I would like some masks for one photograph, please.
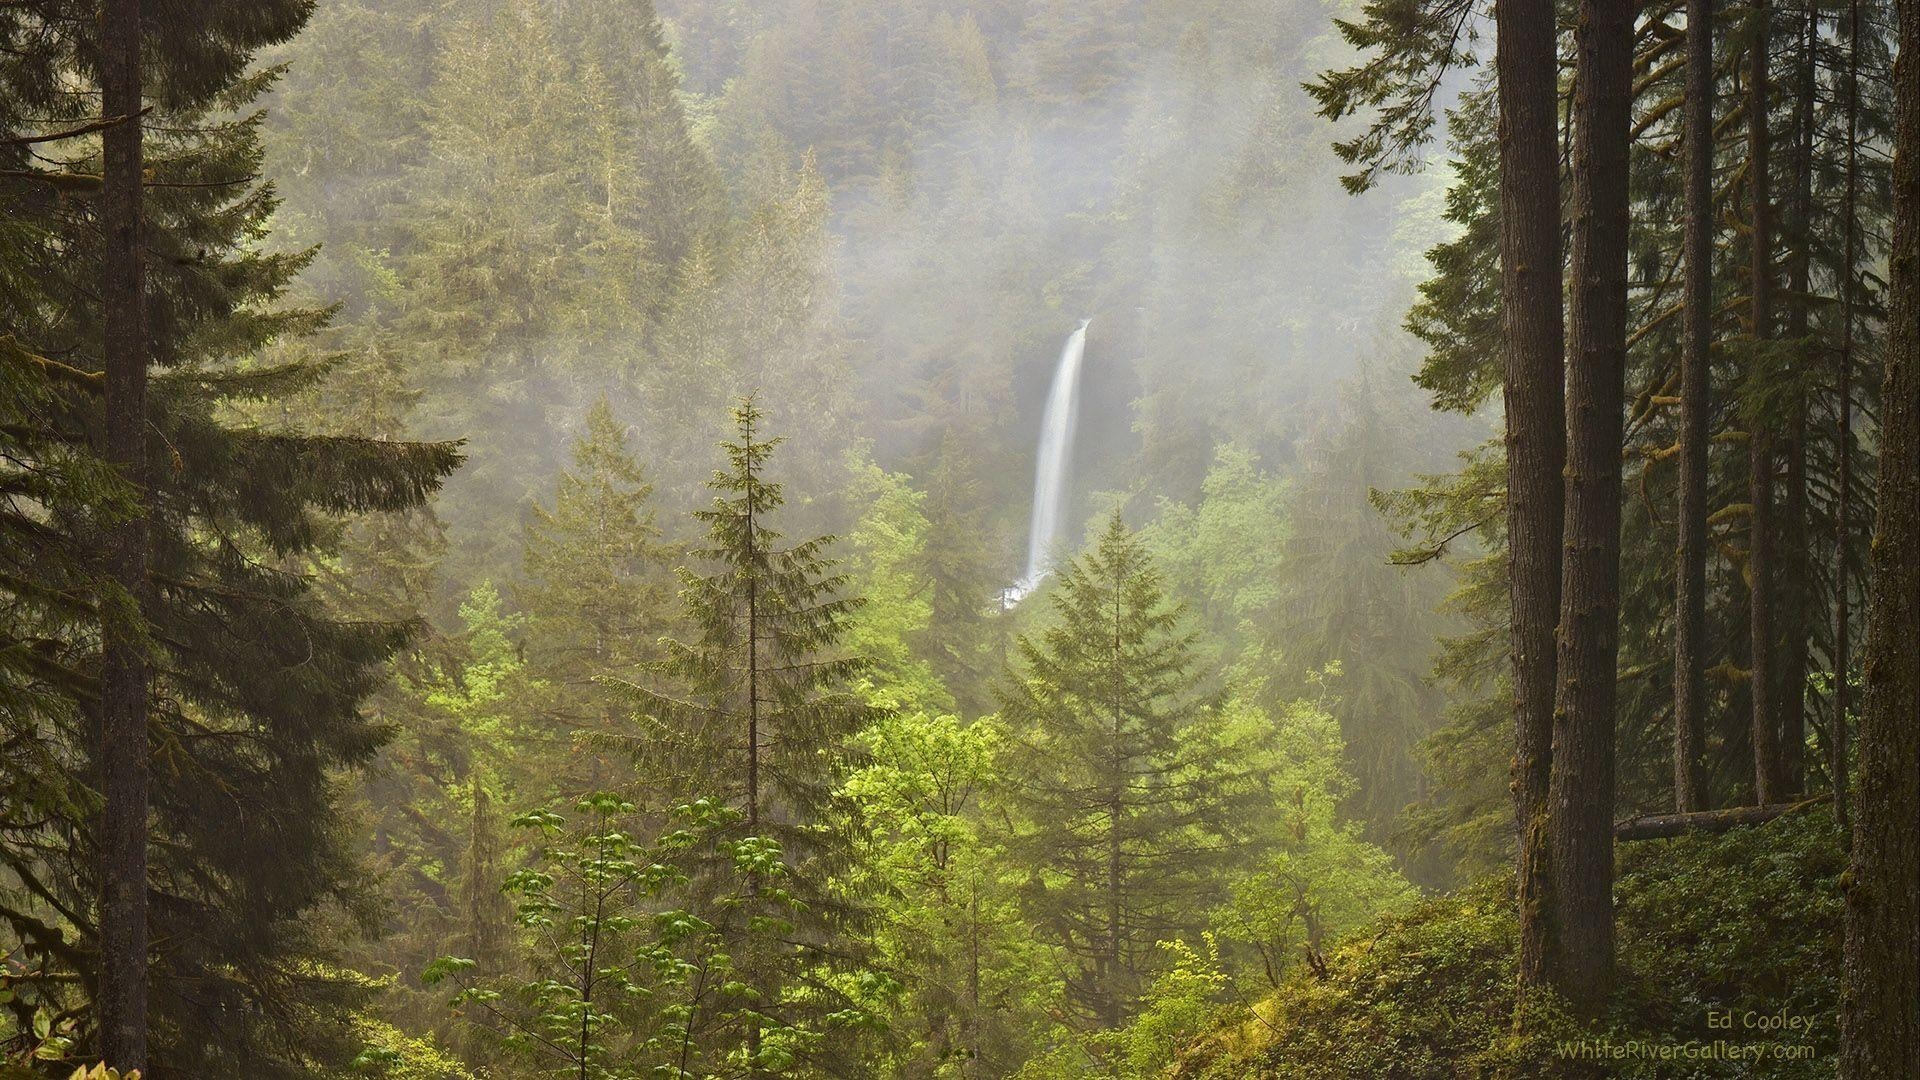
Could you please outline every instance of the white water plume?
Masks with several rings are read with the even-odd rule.
[[[1066,542],[1064,514],[1067,497],[1067,482],[1078,411],[1080,374],[1090,320],[1082,320],[1065,344],[1057,366],[1043,414],[1039,441],[1026,567],[1020,579],[1004,593],[1009,608],[1031,593],[1052,570],[1051,558]]]

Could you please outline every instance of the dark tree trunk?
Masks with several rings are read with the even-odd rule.
[[[1504,0],[1496,6],[1498,91],[1500,120],[1501,255],[1504,314],[1504,400],[1515,749],[1511,784],[1519,833],[1520,978],[1527,985],[1542,983],[1546,928],[1543,906],[1548,885],[1546,824],[1555,672],[1554,632],[1559,610],[1565,440],[1561,217],[1559,189],[1556,16],[1552,0]]]
[[[148,673],[139,607],[147,595],[148,532],[144,502],[147,377],[141,228],[142,194],[141,67],[138,0],[108,0],[101,13],[101,80],[103,116],[114,121],[102,134],[103,170],[99,212],[105,243],[101,288],[104,313],[105,443],[107,457],[135,487],[142,506],[125,520],[111,525],[105,544],[108,575],[122,596],[103,605],[100,687],[101,784],[105,805],[101,832],[102,880],[100,911],[101,976],[98,1009],[102,1058],[123,1072],[147,1067],[147,953]]]
[[[1682,382],[1674,672],[1673,775],[1675,812],[1689,813],[1706,806],[1705,719],[1707,517],[1708,511],[1712,320],[1713,184],[1713,0],[1689,0],[1684,130],[1686,152]]]
[[[1909,1077],[1920,1058],[1920,722],[1920,529],[1920,0],[1897,0],[1900,46],[1895,72],[1894,222],[1890,252],[1890,296],[1881,420],[1878,516],[1871,551],[1871,577],[1859,738],[1859,783],[1854,802],[1854,836],[1847,892],[1844,976],[1841,1010],[1842,1076],[1852,1080],[1892,1080]]]
[[[1567,373],[1567,477],[1562,594],[1550,800],[1551,886],[1547,964],[1549,980],[1581,1015],[1597,1015],[1610,995],[1614,952],[1612,813],[1615,793],[1614,716],[1617,688],[1623,416],[1626,348],[1631,50],[1635,4],[1628,0],[1581,0],[1577,26],[1574,118],[1571,343]]]
[[[1850,661],[1852,565],[1849,555],[1852,538],[1852,401],[1858,238],[1858,127],[1859,49],[1861,38],[1860,0],[1850,0],[1847,18],[1847,66],[1842,85],[1846,132],[1842,219],[1842,245],[1840,295],[1841,345],[1837,355],[1837,391],[1835,547],[1834,678],[1832,721],[1826,748],[1837,818],[1843,827],[1850,828],[1848,739],[1851,707]]]
[[[1807,472],[1808,399],[1796,382],[1786,440],[1782,448],[1785,489],[1781,503],[1780,651],[1777,705],[1783,790],[1775,794],[1793,795],[1805,791],[1806,690],[1812,634],[1813,596]],[[1800,344],[1801,355],[1811,362],[1814,352],[1808,342],[1811,325],[1813,194],[1815,139],[1813,112],[1816,92],[1817,11],[1810,1],[1800,11],[1794,118],[1795,149],[1793,187],[1789,207],[1793,252],[1788,268],[1790,299],[1786,314],[1788,338]]]
[[[1769,374],[1758,352],[1749,364],[1748,393],[1750,532],[1747,573],[1750,592],[1751,706],[1751,737],[1754,762],[1754,803],[1761,806],[1775,801],[1783,786],[1778,720],[1775,711],[1777,689],[1775,623],[1774,439],[1762,409]],[[1772,218],[1768,121],[1771,11],[1768,0],[1757,0],[1752,9],[1746,105],[1749,143],[1750,283],[1750,337],[1757,347],[1772,337]]]

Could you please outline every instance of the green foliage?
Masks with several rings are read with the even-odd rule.
[[[1145,1080],[1160,1076],[1189,1042],[1211,1029],[1232,981],[1222,967],[1218,944],[1212,935],[1202,935],[1203,952],[1179,940],[1161,944],[1174,958],[1145,994],[1139,1016],[1114,1038],[1121,1075]]]
[[[880,703],[895,708],[953,709],[953,700],[930,664],[920,657],[915,646],[924,640],[934,617],[934,603],[922,570],[931,527],[923,508],[927,496],[913,489],[905,476],[889,473],[868,460],[854,463],[849,501],[861,509],[858,521],[848,535],[850,582],[864,602],[849,618],[844,646],[867,662],[867,676]]]
[[[1617,890],[1619,919],[1633,931],[1621,938],[1621,965],[1632,977],[1623,993],[1631,1027],[1675,1034],[1676,1038],[1701,1036],[1706,1013],[1731,1014],[1733,1025],[1714,1032],[1736,1043],[1775,1042],[1805,1047],[1807,1057],[1753,1074],[1727,1062],[1700,1075],[1806,1077],[1827,1076],[1838,1053],[1837,1005],[1840,999],[1840,952],[1846,860],[1843,836],[1826,808],[1786,815],[1762,827],[1731,830],[1721,836],[1638,843],[1624,851]],[[1745,1019],[1779,1014],[1810,1019],[1811,1029],[1802,1034],[1756,1030]],[[1654,1069],[1624,1074],[1658,1076]]]
[[[693,516],[706,528],[705,542],[693,551],[706,570],[681,568],[684,621],[694,632],[690,640],[669,639],[648,683],[616,681],[646,725],[632,744],[649,782],[664,792],[713,793],[733,817],[713,850],[692,849],[687,870],[696,894],[728,889],[747,868],[760,881],[724,918],[695,905],[733,951],[736,980],[759,1005],[705,1039],[730,1038],[749,1059],[780,1057],[779,1069],[850,1051],[818,1037],[825,1026],[856,1024],[865,1015],[838,980],[856,969],[860,946],[846,931],[861,912],[835,885],[852,860],[860,822],[839,790],[849,768],[857,764],[856,733],[882,713],[856,687],[867,662],[844,651],[861,599],[843,594],[850,581],[830,557],[831,536],[786,545],[772,524],[785,499],[782,486],[766,476],[779,440],[762,437],[760,407],[749,397],[734,408],[735,438],[723,444],[727,464],[710,481],[713,503]],[[784,929],[750,949],[744,938],[774,924]]]
[[[331,558],[345,518],[417,512],[460,459],[454,446],[313,430],[289,408],[329,377],[331,361],[288,346],[324,327],[327,312],[284,302],[292,282],[313,256],[269,243],[276,197],[262,175],[259,101],[276,77],[252,58],[299,31],[312,6],[289,3],[210,3],[145,25],[146,323],[152,383],[144,424],[152,470],[143,480],[154,594],[142,613],[152,676],[151,1040],[154,1069],[181,1075],[305,1076],[351,1057],[343,1023],[369,990],[330,963],[341,939],[371,920],[366,887],[336,801],[339,772],[367,761],[384,734],[361,710],[416,627],[407,611],[347,618],[329,607],[312,569]],[[0,711],[4,716],[2,949],[29,958],[6,1009],[8,1054],[48,1045],[33,1029],[38,1010],[74,1019],[73,1046],[91,1041],[99,859],[89,821],[99,808],[92,722],[101,612],[132,613],[128,598],[97,577],[100,529],[134,509],[126,479],[111,477],[101,464],[102,231],[92,190],[100,168],[96,120],[99,19],[36,7],[0,13],[6,105],[0,107],[5,299],[0,305],[0,499]]]
[[[1295,701],[1271,718],[1236,702],[1237,723],[1248,726],[1273,726],[1270,745],[1257,760],[1275,804],[1270,817],[1260,823],[1263,855],[1232,883],[1232,899],[1214,919],[1221,936],[1252,947],[1260,959],[1260,982],[1270,987],[1300,962],[1316,957],[1325,944],[1380,913],[1403,905],[1415,894],[1386,852],[1361,837],[1361,824],[1341,818],[1338,805],[1353,785],[1338,724],[1331,710],[1338,700],[1326,685],[1339,673],[1337,667],[1323,675],[1318,696]]]
[[[377,1080],[474,1080],[474,1076],[455,1059],[425,1040],[411,1036],[390,1024],[369,1018],[361,1018],[355,1021],[355,1032],[363,1047],[346,1068],[348,1077],[368,1077]]]
[[[991,717],[967,725],[954,716],[898,710],[871,723],[860,736],[869,763],[849,778],[844,794],[859,806],[870,833],[850,878],[851,891],[876,898],[870,931],[877,969],[898,973],[902,991],[894,1004],[885,1073],[956,1078],[978,1068],[1004,1074],[1062,1031],[1049,1014],[1061,997],[1059,948],[1033,938],[1018,898],[1019,871],[983,813],[996,789],[1007,733]]]
[[[1550,1035],[1582,1033],[1542,1001],[1535,1041],[1510,1039],[1511,912],[1491,886],[1418,902],[1410,885],[1501,871],[1509,862],[1502,457],[1487,425],[1500,374],[1495,111],[1485,82],[1463,83],[1483,11],[1459,0],[1366,0],[1329,30],[1323,5],[1284,0],[664,0],[232,2],[148,23],[155,536],[155,1071],[190,1076],[624,1076],[1545,1075]],[[129,603],[97,581],[91,537],[134,507],[134,490],[99,461],[97,137],[38,138],[91,121],[95,21],[37,2],[0,10],[0,1039],[6,1056],[63,1072],[89,1044],[93,901],[91,693],[100,613]],[[1831,1010],[1834,843],[1809,815],[1718,839],[1635,846],[1622,857],[1623,989],[1604,1035],[1694,1034],[1707,1010]],[[1636,92],[1633,345],[1621,689],[1622,809],[1664,802],[1673,390],[1678,38],[1654,19]],[[1817,93],[1773,126],[1805,138],[1809,211],[1779,234],[1784,278],[1805,255],[1806,337],[1716,353],[1718,434],[1761,421],[1810,431],[1844,412],[1811,356],[1838,343],[1833,290],[1851,269],[1814,222],[1841,198],[1838,39],[1778,35],[1777,58],[1811,65]],[[1035,406],[1065,328],[1093,316],[1070,517],[1110,505],[1143,525],[1095,522],[1092,551],[1017,610],[997,604],[1024,530]],[[1713,715],[1745,713],[1743,453],[1714,451]],[[1800,604],[1819,611],[1846,583],[1828,514],[1871,484],[1835,492],[1836,463],[1871,446],[1872,386],[1856,379],[1857,447],[1805,438]],[[1414,381],[1455,418],[1425,420],[1389,389],[1415,360],[1380,333],[1413,295],[1415,249],[1435,241],[1406,327],[1428,350]],[[1741,724],[1714,731],[1716,802],[1739,798],[1749,772]],[[1865,266],[1885,233],[1884,155],[1870,153],[1861,181]],[[1725,340],[1745,302],[1737,243],[1720,245],[1714,319]],[[1313,110],[1360,125],[1338,144],[1364,204],[1332,184]],[[1866,137],[1884,136],[1886,48],[1864,47]],[[1446,101],[1454,165],[1426,180],[1390,180],[1420,163]],[[1858,356],[1881,330],[1877,277],[1859,275]],[[725,406],[744,391],[719,476],[701,488]],[[467,440],[473,463],[430,503],[457,454],[416,436]],[[1815,672],[1781,698],[1822,703],[1837,679]],[[501,1038],[448,1018],[443,983]],[[1728,176],[1746,166],[1730,126],[1717,154]],[[1421,448],[1481,443],[1454,462]]]
[[[527,670],[534,684],[527,706],[548,738],[563,743],[562,763],[545,767],[562,790],[595,790],[609,785],[603,740],[625,729],[625,709],[598,679],[632,677],[661,654],[657,642],[670,623],[673,547],[664,541],[652,507],[653,485],[629,451],[627,435],[604,399],[588,410],[583,431],[574,445],[572,467],[561,472],[551,506],[534,505],[524,531],[521,583],[513,590],[524,619]]]
[[[1199,504],[1163,503],[1156,519],[1141,531],[1167,574],[1170,588],[1190,601],[1214,641],[1239,643],[1243,649],[1263,622],[1271,618],[1278,600],[1284,548],[1294,528],[1287,519],[1288,482],[1262,471],[1257,455],[1236,443],[1220,445],[1202,484]],[[1261,537],[1261,543],[1248,543],[1248,537]]]
[[[778,948],[799,909],[777,844],[763,837],[737,835],[740,812],[704,799],[673,808],[667,831],[644,843],[634,833],[636,807],[617,796],[601,793],[581,800],[574,822],[553,811],[530,811],[512,823],[536,836],[537,856],[529,866],[508,874],[498,887],[515,899],[523,975],[497,975],[468,957],[445,956],[427,965],[420,978],[429,987],[450,981],[459,987],[450,1002],[464,1018],[496,1035],[504,1047],[543,1075],[619,1080],[658,1076],[719,1077],[744,1068],[761,1075],[780,1075],[819,1050],[820,1032],[779,1019],[787,1002],[757,993],[746,958]],[[729,866],[727,884],[716,894],[688,893],[684,861],[696,849],[715,854]],[[750,1030],[761,1035],[745,1043],[732,1041]],[[679,903],[694,899],[708,918]]]
[[[1422,463],[1417,414],[1368,372],[1347,389],[1344,422],[1309,450],[1287,504],[1288,532],[1280,552],[1277,601],[1263,643],[1285,678],[1276,688],[1283,693],[1310,693],[1313,680],[1332,663],[1342,671],[1340,693],[1331,707],[1340,722],[1358,783],[1350,810],[1380,838],[1422,787],[1416,748],[1429,733],[1444,701],[1430,680],[1434,639],[1452,628],[1437,612],[1447,582],[1442,576],[1394,564],[1395,539],[1390,523],[1374,504],[1374,491],[1403,479]]]
[[[1327,952],[1323,965],[1298,971],[1271,997],[1231,1015],[1185,1051],[1170,1075],[1191,1080],[1233,1077],[1341,1078],[1363,1075],[1445,1079],[1465,1074],[1522,1078],[1548,1075],[1671,1076],[1677,1066],[1708,1077],[1808,1077],[1831,1074],[1835,1043],[1840,912],[1836,883],[1841,861],[1830,815],[1814,810],[1723,835],[1638,843],[1624,851],[1617,887],[1623,979],[1605,1019],[1584,1029],[1547,1000],[1531,1002],[1528,1038],[1512,1037],[1515,915],[1505,882],[1489,880],[1381,919]],[[1602,1066],[1569,1064],[1565,1048],[1583,1039],[1703,1050],[1719,1040],[1743,1045],[1773,1043],[1797,1049],[1759,1059],[1625,1059]],[[1806,1033],[1768,1032],[1746,1026],[1751,1018],[1781,1014],[1812,1021]]]
[[[1327,71],[1305,86],[1324,116],[1335,121],[1365,114],[1368,124],[1360,134],[1334,144],[1340,160],[1360,168],[1341,180],[1356,195],[1375,185],[1382,174],[1412,171],[1422,164],[1421,154],[1430,139],[1444,80],[1456,69],[1472,66],[1476,7],[1468,0],[1370,0],[1361,5],[1360,18],[1334,20],[1343,38],[1362,54],[1361,62],[1350,68]]]
[[[751,397],[734,408],[735,437],[723,444],[727,465],[712,476],[713,503],[693,515],[705,528],[704,543],[691,553],[710,569],[681,568],[682,600],[692,640],[666,639],[658,674],[668,688],[628,681],[621,684],[654,727],[643,747],[647,756],[666,767],[658,781],[725,791],[753,829],[762,821],[818,821],[830,810],[835,785],[844,771],[850,738],[874,712],[851,688],[866,662],[843,651],[851,620],[863,602],[842,593],[850,581],[828,554],[835,537],[818,537],[787,546],[772,523],[785,498],[782,486],[766,475],[779,439],[761,435],[764,414]],[[811,841],[795,831],[796,852]]]
[[[1018,639],[1019,669],[1003,695],[1002,720],[1010,733],[1004,767],[1012,816],[1011,852],[1028,877],[1022,892],[1031,919],[1074,959],[1067,990],[1086,1019],[1116,1028],[1130,1013],[1157,965],[1156,943],[1196,931],[1219,895],[1219,875],[1247,855],[1251,813],[1268,794],[1251,753],[1233,741],[1196,665],[1192,632],[1184,629],[1142,541],[1113,516],[1093,549],[1071,563],[1048,594],[1052,619],[1037,636]]]

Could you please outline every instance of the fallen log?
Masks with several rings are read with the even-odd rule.
[[[1831,794],[1823,794],[1797,802],[1738,807],[1696,812],[1638,816],[1615,824],[1614,835],[1616,842],[1671,838],[1691,833],[1721,833],[1738,827],[1761,824],[1781,816],[1830,801]]]

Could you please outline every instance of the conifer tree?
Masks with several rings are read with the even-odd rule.
[[[1338,719],[1358,784],[1346,812],[1365,823],[1373,837],[1385,835],[1403,807],[1417,798],[1423,782],[1415,754],[1441,704],[1428,679],[1433,639],[1444,624],[1434,613],[1440,597],[1437,580],[1392,563],[1393,533],[1371,500],[1373,492],[1411,475],[1417,467],[1418,416],[1398,409],[1368,371],[1347,389],[1338,429],[1306,448],[1294,486],[1284,502],[1288,533],[1278,540],[1280,557],[1272,576],[1278,594],[1264,632],[1264,647],[1286,680],[1281,699],[1261,702],[1272,709],[1284,706],[1288,694],[1304,693],[1330,664],[1343,669],[1341,691],[1329,707]]]
[[[147,485],[147,412],[148,356],[143,237],[143,86],[141,8],[140,0],[114,0],[100,13],[100,77],[103,118],[100,226],[106,238],[99,295],[104,309],[105,437],[107,456],[133,490],[134,504],[121,520],[110,522],[105,540],[107,576],[117,591],[100,601],[102,652],[99,690],[101,794],[105,803],[100,835],[103,858],[100,905],[100,1050],[106,1063],[127,1073],[147,1069],[148,1020],[147,827],[150,777],[148,746],[149,677],[143,609],[149,605],[148,550],[151,508]]]
[[[1751,742],[1754,764],[1753,798],[1758,806],[1776,802],[1785,785],[1777,707],[1776,640],[1777,573],[1774,560],[1777,543],[1775,476],[1777,462],[1772,427],[1777,419],[1766,406],[1772,389],[1769,345],[1774,335],[1774,199],[1771,181],[1771,5],[1769,0],[1754,0],[1750,7],[1746,110],[1748,137],[1749,338],[1751,350],[1745,385],[1749,456],[1749,538],[1746,574],[1749,586]]]
[[[1901,1075],[1920,1059],[1920,832],[1913,825],[1920,812],[1920,728],[1912,722],[1920,703],[1920,652],[1912,645],[1920,633],[1920,555],[1913,546],[1920,531],[1920,62],[1920,3],[1900,0],[1898,12],[1900,59],[1895,69],[1894,227],[1891,251],[1891,301],[1885,359],[1878,513],[1874,533],[1859,750],[1859,775],[1846,897],[1845,980],[1840,1011],[1842,1038],[1841,1076],[1849,1080],[1883,1080]]]
[[[1579,1012],[1598,1014],[1611,990],[1614,955],[1612,810],[1616,787],[1615,711],[1621,598],[1621,461],[1627,357],[1629,182],[1633,6],[1625,0],[1582,0],[1576,43],[1573,222],[1567,386],[1567,440],[1564,544],[1549,804],[1550,886],[1545,915],[1553,929],[1542,965],[1548,980]]]
[[[146,160],[141,220],[149,392],[138,430],[156,467],[143,476],[151,590],[140,619],[148,672],[146,727],[159,756],[147,814],[150,949],[139,961],[149,988],[148,1061],[153,1074],[295,1076],[344,1060],[339,1017],[359,991],[322,965],[341,929],[326,913],[357,908],[355,867],[334,806],[337,770],[364,760],[381,738],[360,708],[413,628],[407,620],[345,621],[326,610],[304,566],[323,555],[344,516],[417,509],[459,459],[453,446],[307,434],[284,418],[260,418],[259,405],[287,400],[325,378],[324,363],[260,361],[270,341],[300,337],[324,322],[324,313],[277,304],[307,256],[263,249],[274,198],[259,184],[259,118],[240,114],[271,84],[271,74],[248,70],[254,51],[293,35],[308,14],[307,4],[197,4],[189,17],[141,20]],[[6,111],[9,166],[6,197],[11,218],[38,239],[12,256],[35,267],[33,289],[9,294],[0,335],[19,348],[9,367],[30,373],[45,407],[29,411],[29,430],[4,436],[57,451],[50,462],[104,445],[101,275],[107,262],[97,202],[46,197],[94,188],[101,159],[88,138],[98,97],[71,91],[99,75],[100,23],[92,18],[51,18],[38,6],[0,13],[7,40],[33,43],[5,60],[17,98]],[[28,998],[83,1019],[80,1038],[91,1041],[103,930],[93,905],[102,888],[101,833],[86,827],[101,763],[92,725],[102,674],[92,568],[59,583],[59,601],[9,580],[9,608],[24,603],[39,670],[33,728],[50,799],[0,847],[11,879],[34,884],[0,906],[8,931],[47,951]],[[85,565],[106,523],[131,509],[118,481],[40,503],[30,529],[42,574]],[[44,934],[52,919],[71,927],[71,942]]]
[[[1683,135],[1685,153],[1683,351],[1681,363],[1677,549],[1674,633],[1673,798],[1676,813],[1706,808],[1706,700],[1705,677],[1708,508],[1712,322],[1713,231],[1712,180],[1714,165],[1713,117],[1715,75],[1713,69],[1713,0],[1688,0]]]
[[[700,849],[714,858],[689,870],[696,898],[721,896],[739,872],[741,844],[764,849],[767,873],[746,883],[748,900],[720,911],[694,908],[733,946],[737,977],[751,987],[755,1003],[707,1037],[744,1048],[746,1074],[759,1077],[782,1071],[789,1056],[812,1061],[849,1049],[799,1037],[821,1023],[845,997],[825,980],[830,971],[847,968],[857,953],[846,932],[859,913],[832,885],[851,860],[856,826],[838,792],[858,753],[852,737],[877,713],[853,688],[864,661],[842,652],[849,619],[862,601],[842,594],[848,582],[829,554],[832,536],[787,543],[773,525],[786,495],[767,474],[780,439],[764,436],[761,406],[750,396],[733,408],[734,437],[723,445],[727,463],[710,481],[713,503],[695,514],[707,532],[692,554],[704,566],[681,569],[683,616],[691,637],[663,641],[666,654],[645,682],[621,681],[648,726],[634,744],[648,780],[680,802],[706,797],[735,812],[716,845]],[[771,943],[754,931],[767,918],[788,926],[786,934]]]
[[[975,464],[962,439],[950,432],[943,437],[929,481],[924,511],[929,526],[920,559],[927,580],[929,619],[914,643],[952,692],[964,715],[978,715],[991,707],[990,678],[991,645],[995,624],[989,615],[999,583],[996,579],[981,487],[973,472]]]
[[[390,328],[415,359],[409,380],[424,392],[416,420],[419,430],[452,435],[487,432],[443,505],[452,539],[449,570],[466,580],[509,572],[514,558],[511,532],[491,527],[498,516],[519,514],[538,489],[536,478],[563,464],[565,447],[550,438],[602,392],[664,391],[648,358],[661,323],[682,299],[691,257],[717,244],[723,204],[712,168],[690,134],[650,2],[570,5],[512,0],[434,14],[425,84],[417,93],[419,157],[402,176],[404,199],[389,225],[391,250],[375,260],[400,278],[367,318]]]
[[[1205,736],[1220,714],[1197,663],[1194,633],[1183,628],[1181,610],[1170,604],[1143,542],[1115,514],[1091,550],[1069,564],[1049,593],[1051,622],[1042,632],[1016,640],[1018,666],[1002,693],[1002,719],[1008,730],[1007,792],[1016,813],[1012,852],[1026,872],[1031,917],[1074,958],[1067,990],[1083,1018],[1111,1030],[1126,1022],[1155,968],[1158,942],[1197,932],[1218,895],[1210,875],[1244,852],[1249,815],[1260,802],[1261,787],[1237,770],[1245,758],[1209,753]]]
[[[528,674],[537,686],[531,707],[558,737],[573,733],[573,750],[555,778],[570,791],[608,790],[612,777],[603,775],[600,754],[581,737],[610,733],[618,722],[621,707],[594,681],[605,677],[632,678],[642,664],[658,658],[657,640],[666,632],[669,616],[672,548],[663,542],[651,506],[653,484],[629,452],[627,435],[604,398],[587,411],[584,430],[574,444],[572,468],[562,471],[551,506],[535,505],[528,523],[521,561],[525,580],[516,590],[528,646]]]
[[[1555,5],[1544,0],[1509,1],[1496,6],[1498,28],[1496,75],[1501,131],[1499,164],[1500,284],[1504,321],[1501,347],[1507,477],[1505,533],[1509,555],[1511,680],[1514,693],[1514,752],[1511,773],[1518,845],[1517,890],[1521,913],[1520,975],[1523,985],[1541,982],[1549,932],[1542,909],[1551,874],[1548,826],[1556,658],[1553,634],[1559,618],[1561,541],[1564,522],[1566,438],[1558,90],[1558,19]]]

